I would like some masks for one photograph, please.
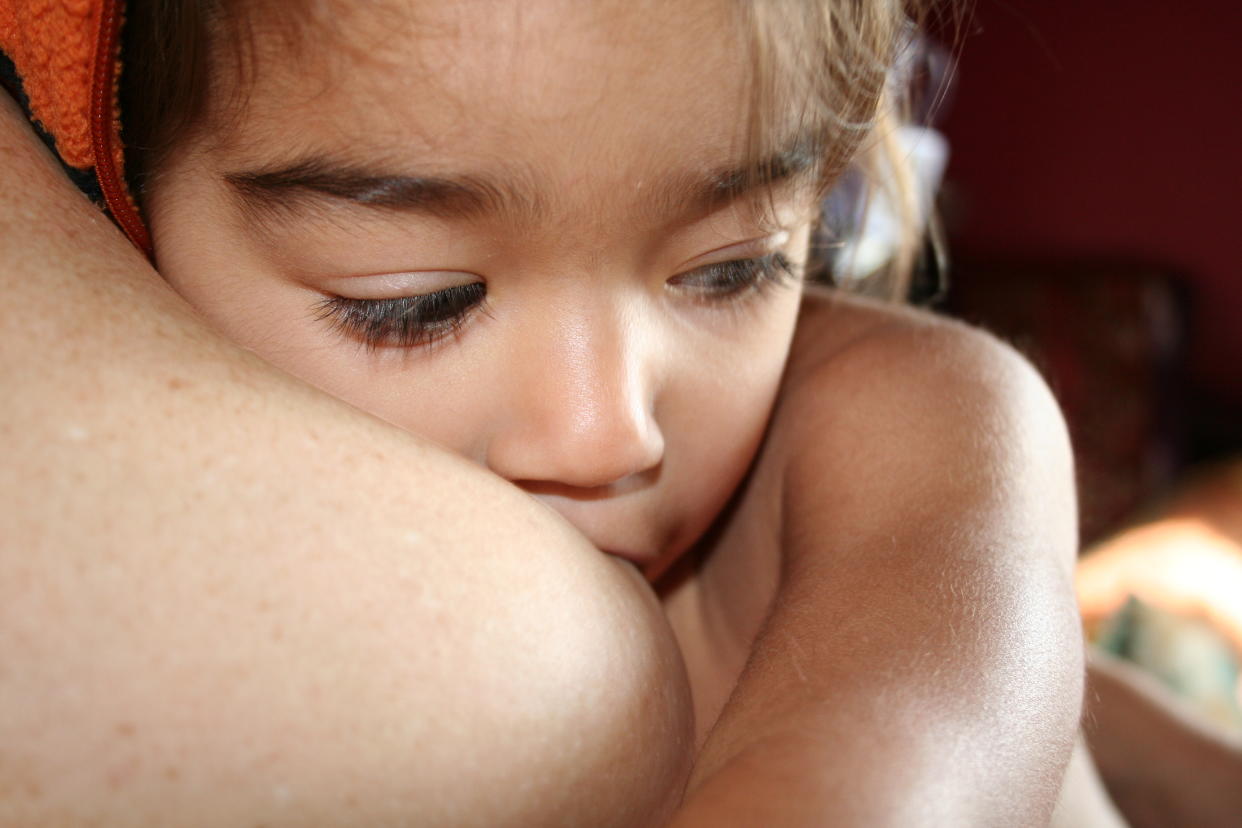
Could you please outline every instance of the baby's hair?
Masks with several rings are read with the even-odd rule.
[[[924,4],[907,0],[737,0],[743,41],[739,46],[749,52],[753,76],[746,150],[750,159],[780,159],[772,153],[797,136],[796,153],[813,155],[817,163],[819,193],[822,197],[851,165],[862,173],[871,193],[882,190],[904,229],[892,264],[877,276],[889,297],[905,298],[909,277],[924,231],[909,166],[895,135],[903,119],[902,94],[892,79],[902,51],[908,48],[925,12]],[[265,22],[296,55],[297,31],[316,22],[315,3],[271,3],[266,0],[150,0],[130,4],[124,33],[120,97],[129,182],[141,206],[144,183],[177,145],[209,120],[239,115],[253,58],[254,32]],[[217,81],[224,70],[231,71],[230,100],[220,100],[222,85]],[[818,235],[831,241],[836,228],[827,227]],[[228,66],[214,65],[221,55],[231,60]],[[274,14],[282,17],[277,25],[271,25]]]
[[[906,149],[897,141],[898,127],[907,120],[906,84],[897,69],[910,49],[929,6],[901,0],[742,0],[741,5],[749,24],[753,78],[749,139],[751,154],[764,158],[773,141],[781,141],[781,121],[792,118],[799,133],[815,137],[811,150],[821,159],[819,182],[821,198],[838,182],[849,166],[860,172],[864,183],[864,206],[881,194],[895,212],[903,232],[890,263],[864,283],[854,282],[848,286],[893,299],[905,299],[914,263],[922,247],[924,222]],[[844,242],[841,233],[848,229],[821,225],[816,244],[829,248]],[[813,276],[831,282],[824,265],[832,249],[813,250]]]

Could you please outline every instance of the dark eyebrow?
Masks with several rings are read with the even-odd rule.
[[[241,198],[244,209],[258,219],[287,219],[328,208],[334,202],[391,212],[420,214],[447,219],[467,219],[493,214],[535,220],[549,211],[546,203],[534,189],[479,174],[409,175],[374,170],[325,155],[314,155],[286,165],[224,174],[224,179]],[[665,216],[706,213],[762,188],[798,179],[819,168],[821,156],[814,141],[797,140],[756,163],[676,176],[654,189],[647,196],[652,212]]]
[[[670,213],[685,210],[691,212],[707,212],[763,189],[808,178],[820,170],[824,155],[817,141],[810,136],[798,136],[773,153],[754,162],[715,170],[702,179],[691,176],[658,189],[658,203]]]
[[[447,219],[466,218],[487,213],[536,213],[540,209],[515,189],[501,187],[486,178],[467,175],[435,176],[388,174],[370,170],[326,156],[313,156],[288,165],[252,171],[228,173],[223,177],[241,197],[245,207],[263,217],[300,212],[308,208],[322,207],[333,201],[390,211],[421,213]]]

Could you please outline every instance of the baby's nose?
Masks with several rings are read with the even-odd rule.
[[[664,455],[664,439],[654,415],[654,369],[639,332],[624,324],[561,320],[554,335],[525,339],[538,344],[512,356],[507,392],[496,397],[505,402],[497,417],[486,459],[490,468],[507,479],[536,488],[548,484],[586,490],[604,487],[658,467]]]

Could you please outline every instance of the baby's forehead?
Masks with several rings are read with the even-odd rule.
[[[582,230],[581,222],[612,217],[627,236],[640,231],[685,227],[729,207],[735,214],[752,216],[755,221],[787,224],[807,200],[798,196],[800,188],[816,178],[817,157],[794,146],[757,163],[745,159],[719,166],[688,165],[654,178],[617,179],[615,171],[581,172],[576,180],[556,180],[553,172],[525,167],[521,163],[472,165],[468,160],[422,159],[422,166],[410,167],[408,159],[384,160],[382,153],[368,158],[330,151],[308,152],[284,162],[274,157],[220,173],[242,210],[261,226],[279,230],[309,219],[327,220],[344,206],[380,219],[412,216],[446,221],[499,224],[545,232],[551,227]],[[614,183],[594,204],[580,204],[584,190],[589,195],[598,190],[597,179]],[[777,202],[785,206],[778,216],[769,212]]]
[[[700,130],[722,127],[704,117],[719,112],[727,116],[746,102],[745,89],[749,74],[734,4],[729,0],[695,0],[662,4],[537,0],[523,3],[446,0],[381,0],[375,3],[329,4],[333,15],[275,8],[242,17],[240,27],[220,29],[225,42],[213,64],[222,85],[235,80],[241,94],[229,96],[256,106],[247,114],[261,118],[267,113],[323,114],[330,119],[351,116],[369,126],[420,127],[413,136],[427,143],[457,138],[486,119],[496,131],[537,124],[566,125],[589,119],[607,125],[610,111],[638,116],[632,126],[655,122],[696,123]],[[237,54],[227,54],[234,36]]]
[[[295,35],[271,33],[274,11],[258,26],[234,116],[215,119],[207,142],[217,166],[231,171],[285,169],[329,158],[334,169],[386,170],[410,176],[472,177],[498,196],[520,191],[536,206],[543,192],[579,192],[584,200],[616,197],[619,186],[658,193],[747,167],[750,64],[738,47],[734,3],[723,0],[660,4],[534,2],[523,3],[393,2],[377,4],[350,4],[333,30]],[[321,25],[325,19],[304,12],[294,16],[301,27]],[[783,143],[806,147],[804,137],[790,134]]]
[[[735,0],[626,0],[370,0],[364,4],[348,0],[249,0],[228,3],[229,10],[213,28],[215,45],[224,58],[216,68],[227,71],[254,61],[263,64],[261,75],[272,75],[277,61],[300,77],[375,70],[407,78],[410,69],[448,89],[463,81],[477,95],[476,74],[481,73],[501,88],[513,77],[587,92],[596,91],[597,70],[609,71],[618,85],[627,86],[647,74],[662,75],[665,81],[693,73],[701,65],[704,83],[715,86],[729,79],[710,73],[724,63],[746,63],[747,27]]]

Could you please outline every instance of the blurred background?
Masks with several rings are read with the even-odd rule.
[[[1089,541],[1125,522],[1146,500],[1177,482],[1184,469],[1242,453],[1242,192],[1242,63],[1237,42],[1242,29],[1242,5],[1225,0],[1111,2],[1072,0],[978,0],[960,38],[958,70],[936,125],[948,136],[951,156],[941,201],[953,262],[948,309],[1016,339],[1044,367],[1073,423],[1083,479],[1083,539]]]

